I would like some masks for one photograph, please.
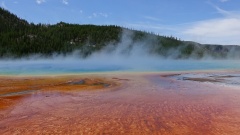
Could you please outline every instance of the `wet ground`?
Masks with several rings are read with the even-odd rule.
[[[240,130],[240,90],[238,87],[224,86],[212,83],[204,83],[200,81],[183,80],[179,80],[162,73],[125,73],[113,74],[81,75],[76,76],[28,77],[0,77],[0,101],[1,105],[0,114],[0,134],[202,134],[238,134]]]
[[[178,80],[187,81],[194,81],[208,83],[216,84],[220,85],[233,86],[240,87],[240,73],[238,72],[231,72],[227,73],[221,72],[212,72],[214,73],[209,72],[205,72],[201,73],[201,72],[199,73],[187,73],[175,74],[165,76],[168,77],[174,78]]]

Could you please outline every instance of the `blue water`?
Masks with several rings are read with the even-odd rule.
[[[240,62],[236,60],[155,60],[148,59],[142,60],[140,59],[136,60],[130,60],[126,59],[126,60],[111,61],[105,60],[107,61],[99,60],[101,61],[91,60],[71,60],[65,59],[61,60],[59,59],[57,60],[16,60],[0,61],[0,74],[4,75],[5,74],[15,75],[34,74],[61,74],[75,73],[98,72],[103,72],[126,71],[177,71],[200,70],[240,70]]]

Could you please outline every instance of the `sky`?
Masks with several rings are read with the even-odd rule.
[[[183,40],[192,41],[207,44],[238,45],[240,45],[240,0],[0,0],[0,6],[15,14],[19,17],[33,23],[55,24],[61,21],[69,23],[80,24],[111,25],[116,25],[138,30],[142,30],[155,33],[160,35],[175,36]]]

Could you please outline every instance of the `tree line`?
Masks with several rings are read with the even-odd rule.
[[[0,58],[8,57],[17,58],[37,54],[45,57],[50,56],[53,54],[57,54],[66,55],[73,52],[75,49],[80,51],[79,55],[82,57],[86,57],[90,55],[94,52],[99,51],[107,45],[111,43],[111,44],[116,45],[120,42],[121,38],[121,34],[126,30],[132,33],[131,38],[133,42],[143,42],[147,43],[146,45],[150,47],[151,52],[166,57],[171,53],[177,52],[171,50],[178,50],[178,55],[174,58],[188,58],[193,56],[197,58],[201,58],[207,53],[214,57],[222,58],[226,57],[232,48],[239,51],[239,47],[234,46],[230,47],[231,46],[226,47],[217,45],[201,45],[197,43],[191,42],[182,41],[178,38],[171,36],[162,36],[147,32],[134,30],[120,27],[115,25],[102,26],[90,25],[84,25],[72,24],[61,22],[53,25],[45,24],[38,24],[28,23],[26,20],[18,18],[17,16],[4,9],[0,8]]]

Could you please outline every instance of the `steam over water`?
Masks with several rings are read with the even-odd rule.
[[[52,56],[51,58],[47,59],[40,58],[36,56],[29,56],[28,58],[24,58],[16,60],[0,60],[0,74],[55,74],[91,72],[97,72],[120,71],[176,71],[199,70],[221,70],[225,69],[230,70],[240,70],[240,61],[236,60],[218,60],[214,60],[205,53],[203,59],[199,60],[188,59],[186,60],[172,60],[180,53],[179,50],[181,48],[177,48],[168,52],[168,57],[166,58],[152,54],[148,47],[152,45],[147,41],[155,40],[151,38],[147,38],[143,41],[139,42],[135,42],[130,38],[132,33],[124,31],[121,38],[121,41],[116,45],[109,44],[104,48],[101,51],[93,53],[92,55],[85,59],[79,58],[79,51],[75,51],[67,56]]]
[[[94,57],[87,59],[63,58],[58,58],[43,60],[44,59],[32,60],[14,60],[0,61],[0,74],[11,74],[15,75],[28,74],[57,74],[72,73],[93,72],[97,72],[120,71],[176,71],[199,70],[240,70],[240,62],[232,60],[166,60],[157,58],[149,57],[138,57],[140,58],[132,57],[112,57]]]

